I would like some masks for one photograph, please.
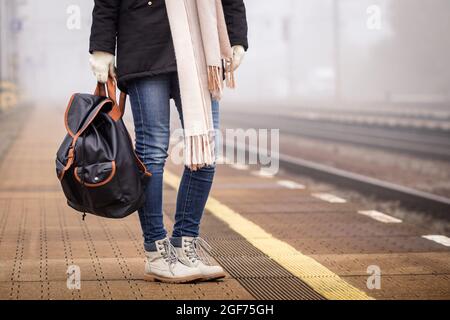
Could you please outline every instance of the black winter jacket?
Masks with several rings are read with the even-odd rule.
[[[115,55],[117,42],[117,71],[119,88],[127,93],[127,83],[133,79],[176,71],[176,63],[174,50],[166,8],[164,0],[95,0],[90,40],[90,54],[94,51],[104,51]],[[231,45],[241,45],[248,50],[246,13],[243,0],[222,0]]]

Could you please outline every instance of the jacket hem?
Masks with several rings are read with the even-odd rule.
[[[175,65],[176,66],[165,67],[160,69],[144,71],[145,72],[140,72],[128,74],[121,76],[119,76],[118,81],[118,86],[121,91],[125,93],[129,93],[127,87],[130,82],[130,81],[146,77],[150,77],[167,73],[176,72],[177,70],[177,66]]]

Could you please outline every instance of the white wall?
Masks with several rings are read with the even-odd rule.
[[[62,102],[75,91],[92,91],[95,85],[95,81],[89,68],[88,60],[89,56],[88,47],[93,1],[89,0],[42,0],[38,1],[28,0],[26,5],[21,8],[20,14],[24,22],[23,30],[20,37],[21,74],[22,84],[31,97],[45,100]],[[81,29],[69,30],[66,25],[69,17],[67,10],[72,5],[77,5],[81,10]]]

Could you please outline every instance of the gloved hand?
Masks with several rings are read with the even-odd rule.
[[[241,64],[244,58],[245,54],[245,50],[243,46],[239,45],[236,45],[232,47],[233,53],[233,62],[232,67],[233,65],[233,71],[237,69]]]
[[[106,83],[109,75],[111,75],[114,79],[116,75],[115,72],[115,56],[107,52],[99,51],[94,51],[91,55],[90,59],[89,59],[92,70],[98,82],[102,83]]]

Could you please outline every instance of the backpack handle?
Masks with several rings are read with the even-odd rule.
[[[120,93],[119,103],[117,103],[116,89],[117,85],[116,86],[116,81],[113,77],[109,76],[106,85],[102,83],[98,82],[94,95],[101,96],[107,96],[113,102],[113,106],[109,114],[112,118],[116,121],[122,118],[124,114],[125,110],[126,98],[127,94],[123,92]]]

